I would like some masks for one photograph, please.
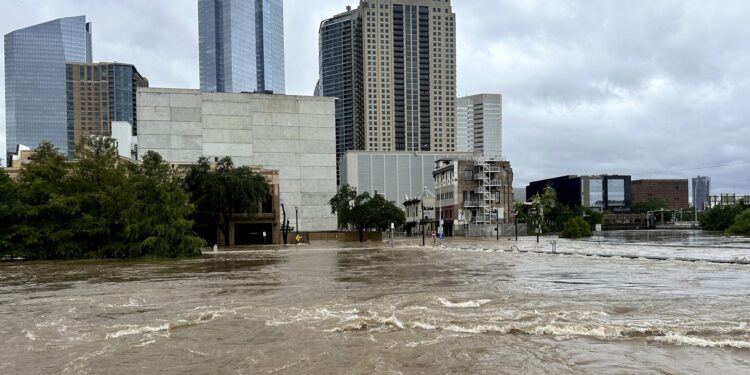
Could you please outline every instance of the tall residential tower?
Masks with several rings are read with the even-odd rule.
[[[486,159],[502,160],[502,96],[498,94],[481,94],[458,98],[457,109],[457,152],[482,152]]]
[[[118,63],[66,63],[67,101],[67,123],[69,156],[75,149],[75,145],[83,134],[112,136],[112,121],[127,122],[132,126],[132,136],[137,135],[137,124],[136,91],[138,87],[148,87],[148,80],[141,75],[133,65]]]
[[[5,59],[6,139],[7,151],[15,150],[17,144],[23,144],[33,148],[43,141],[50,141],[65,155],[69,150],[69,130],[67,124],[66,87],[66,62],[92,62],[91,39],[91,24],[86,22],[85,16],[58,19],[11,32],[4,37]]]
[[[270,92],[281,94],[285,92],[284,53],[283,12],[283,0],[198,0],[199,26],[200,81],[201,91],[216,92]]]
[[[337,97],[337,143],[345,145],[346,149],[364,149],[370,151],[426,151],[449,152],[455,151],[456,89],[455,17],[449,1],[421,0],[373,0],[360,2],[359,7],[322,22],[319,34],[321,52],[319,94]],[[348,85],[347,75],[353,76],[351,89],[342,86]],[[357,144],[356,134],[362,134],[362,147]],[[355,108],[361,108],[361,114],[355,112]],[[348,26],[338,25],[344,21]],[[361,79],[361,87],[356,86]]]

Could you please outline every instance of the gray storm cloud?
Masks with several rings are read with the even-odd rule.
[[[634,178],[688,178],[698,174],[712,176],[714,193],[733,192],[750,194],[750,110],[746,104],[750,91],[750,42],[746,41],[749,34],[750,3],[741,1],[613,1],[453,0],[457,15],[458,87],[459,95],[487,92],[504,94],[504,149],[516,172],[515,186],[521,187],[531,180],[567,174],[617,173],[632,174]],[[194,0],[77,1],[17,1],[0,3],[0,29],[3,33],[58,17],[85,14],[93,24],[95,61],[132,62],[153,86],[198,88],[197,6]],[[355,1],[318,1],[286,0],[285,5],[285,26],[287,93],[311,95],[318,75],[317,31],[320,21],[344,10],[346,5],[357,6]]]

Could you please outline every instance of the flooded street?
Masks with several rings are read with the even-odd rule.
[[[488,241],[452,239],[439,246],[421,247],[421,238],[399,239],[393,249],[384,244],[348,244],[322,243],[284,248],[208,253],[199,259],[168,261],[100,261],[0,263],[0,374],[208,374],[421,374],[453,373],[556,374],[750,374],[750,264],[711,263],[717,260],[750,259],[750,242],[689,232],[616,232],[585,241],[570,241],[553,238]],[[688,257],[697,261],[633,259],[614,255],[646,256],[654,254],[668,258]],[[550,240],[557,240],[557,251],[601,256],[551,254]]]

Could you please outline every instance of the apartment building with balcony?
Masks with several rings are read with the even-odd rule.
[[[444,159],[436,161],[433,176],[435,183],[436,207],[436,220],[443,221],[444,233],[449,236],[467,231],[469,226],[473,225],[486,226],[494,226],[512,222],[513,194],[513,172],[510,162],[480,158],[476,158],[472,160]]]

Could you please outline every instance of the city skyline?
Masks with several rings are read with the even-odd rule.
[[[695,3],[672,2],[619,4],[453,1],[457,30],[457,91],[460,96],[488,92],[504,94],[504,156],[513,162],[517,187],[529,181],[567,174],[629,174],[636,178],[689,178],[705,174],[712,179],[712,193],[750,193],[750,165],[747,160],[750,110],[743,105],[750,89],[746,72],[750,66],[749,43],[742,38],[750,27],[743,21],[750,13],[750,5],[741,2]],[[2,4],[3,33],[63,17],[85,14],[93,26],[94,61],[119,61],[134,64],[154,87],[199,88],[197,5],[193,2],[69,2]],[[317,32],[320,21],[358,5],[357,1],[329,1],[324,4],[295,1],[285,1],[286,93],[310,95],[317,79]],[[2,120],[4,129],[5,111],[2,107]]]

